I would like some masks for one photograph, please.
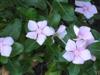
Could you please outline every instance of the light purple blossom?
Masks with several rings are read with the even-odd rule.
[[[74,31],[77,37],[76,41],[77,40],[81,40],[79,39],[86,41],[87,43],[87,45],[89,45],[95,42],[95,40],[91,32],[91,29],[90,28],[86,26],[82,26],[79,28],[76,26],[74,26]]]
[[[75,3],[76,6],[79,6],[77,7],[76,8],[75,11],[82,14],[88,19],[89,19],[93,16],[95,16],[93,15],[97,13],[97,9],[96,9],[95,5],[94,5],[89,2],[82,1],[78,1],[76,0]]]
[[[11,38],[13,37],[7,37],[3,38],[4,37],[0,38],[0,52],[1,56],[9,57],[11,53],[12,49],[11,45],[12,46],[14,42],[15,41]]]
[[[69,39],[66,45],[65,49],[66,51],[63,56],[66,60],[75,64],[84,64],[84,62],[91,59],[92,57],[92,56],[89,50],[87,49],[86,48],[86,42],[82,40],[79,40],[75,42],[73,40]]]
[[[60,25],[60,26],[57,31],[56,33],[59,38],[64,38],[67,33],[65,25]]]
[[[27,33],[26,37],[32,39],[36,40],[39,45],[42,45],[45,41],[47,36],[50,36],[54,34],[55,32],[53,28],[48,26],[47,25],[47,21],[46,20],[37,22],[30,20],[29,20],[28,24],[28,28],[30,32]]]

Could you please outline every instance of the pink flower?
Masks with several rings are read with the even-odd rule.
[[[66,60],[75,64],[84,64],[84,62],[91,59],[92,57],[90,51],[87,49],[85,49],[86,45],[86,42],[82,40],[80,40],[76,41],[76,43],[72,40],[69,39],[67,43],[65,48],[67,52],[65,52],[65,54],[63,56]]]
[[[64,25],[60,25],[60,26],[57,31],[56,33],[59,38],[64,38],[67,33],[66,28]]]
[[[45,42],[46,38],[46,36],[50,36],[54,34],[55,32],[53,28],[48,26],[47,25],[47,21],[46,20],[37,22],[30,20],[29,19],[28,25],[28,29],[31,31],[27,33],[26,37],[32,39],[36,40],[39,45],[41,45]]]
[[[11,38],[13,37],[6,37],[4,38],[0,38],[0,52],[1,56],[4,56],[9,57],[11,53],[12,49],[11,45],[12,46],[14,42],[15,41]]]
[[[75,10],[77,12],[82,14],[88,19],[90,19],[93,15],[97,13],[97,9],[96,8],[94,4],[93,6],[90,2],[80,1],[75,1],[75,5],[78,6]]]
[[[81,26],[79,29],[77,26],[74,26],[74,31],[77,37],[77,40],[81,40],[79,39],[86,41],[87,43],[87,45],[89,45],[93,43],[94,41],[95,43],[95,40],[91,32],[89,27],[85,26]]]

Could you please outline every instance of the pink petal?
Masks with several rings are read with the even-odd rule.
[[[86,43],[88,42],[84,40],[77,40],[76,43],[78,51],[79,50],[83,50],[87,47]]]
[[[80,27],[79,36],[79,38],[81,38],[85,40],[91,40],[90,43],[93,39],[94,41],[94,38],[91,32],[90,33],[90,28],[85,26],[81,26],[83,27]]]
[[[78,27],[74,25],[74,31],[76,35],[77,36],[78,36],[79,30],[79,28]]]
[[[27,38],[34,39],[34,41],[37,37],[37,33],[35,32],[28,32],[26,36]]]
[[[4,40],[4,38],[0,38],[0,42],[3,42]]]
[[[89,50],[82,50],[80,54],[81,58],[85,60],[86,62],[86,60],[90,60],[92,58],[91,54]]]
[[[7,37],[5,38],[4,39],[3,44],[8,45],[13,45],[14,41],[12,37]]]
[[[81,57],[77,56],[77,58],[76,56],[72,62],[75,64],[84,64],[84,61]]]
[[[28,29],[31,31],[35,31],[38,27],[36,22],[31,20],[29,20],[28,25]]]
[[[84,14],[83,8],[75,8],[75,12],[77,12],[83,14]]]
[[[92,55],[92,56],[91,60],[94,61],[96,61],[96,57]]]
[[[58,37],[63,38],[64,38],[67,33],[66,28],[64,25],[61,25],[57,31],[58,32],[56,32]]]
[[[68,51],[72,51],[76,50],[76,44],[73,40],[69,39],[67,43],[65,48],[67,52]]]
[[[60,25],[60,26],[57,31],[57,33],[61,33],[65,31],[66,29],[67,28],[63,25]]]
[[[53,28],[51,27],[46,26],[43,30],[43,34],[47,36],[53,35],[55,32]]]
[[[81,6],[82,8],[85,4],[85,6],[90,6],[92,4],[89,2],[83,1],[79,1],[75,0],[75,5],[77,6]]]
[[[40,35],[38,35],[37,42],[40,46],[41,45],[45,42],[46,38],[46,36],[42,34]]]
[[[90,9],[91,13],[95,14],[98,13],[97,9],[95,5],[92,5],[91,10]]]
[[[63,56],[67,61],[71,62],[74,58],[74,54],[71,52],[65,52]]]
[[[88,12],[84,12],[84,16],[88,19],[89,19],[94,16],[94,14],[90,12],[86,11]]]
[[[40,21],[36,24],[38,24],[39,28],[44,29],[47,25],[47,21],[45,19],[44,21]]]
[[[80,35],[82,33],[83,34],[87,34],[85,33],[90,32],[90,28],[86,26],[81,26],[79,30]]]
[[[5,47],[1,48],[1,55],[7,57],[9,57],[11,53],[12,49],[12,47],[10,46],[3,46]]]

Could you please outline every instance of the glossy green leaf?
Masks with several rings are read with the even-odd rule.
[[[16,19],[15,19],[13,23],[8,24],[5,28],[0,31],[0,36],[10,36],[17,40],[19,38],[21,31],[21,26],[22,28],[21,21],[22,20]]]
[[[14,42],[13,49],[11,55],[11,57],[13,57],[22,53],[24,49],[24,46],[21,44],[16,42],[15,44]]]
[[[38,48],[39,46],[35,40],[33,40],[27,39],[24,44],[25,50],[25,52],[30,52]]]
[[[89,49],[96,57],[96,58],[100,59],[100,42],[97,42],[92,44],[88,47]]]
[[[79,65],[71,64],[68,66],[69,75],[78,75],[80,71],[80,66]]]

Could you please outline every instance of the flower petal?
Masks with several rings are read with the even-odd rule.
[[[38,24],[39,28],[44,29],[47,25],[47,21],[45,19],[44,21],[40,21],[36,24]]]
[[[86,60],[90,60],[92,58],[91,54],[89,50],[82,50],[80,53],[81,58],[85,60],[86,62]]]
[[[86,6],[90,6],[92,4],[89,2],[83,1],[79,1],[75,0],[75,5],[78,6],[82,6],[80,7]]]
[[[75,12],[77,12],[83,14],[84,14],[83,8],[75,8]]]
[[[58,32],[56,32],[58,37],[63,38],[64,38],[67,33],[66,28],[64,25],[61,25],[57,31]]]
[[[42,35],[38,35],[37,42],[40,46],[41,45],[45,42],[46,39],[46,36],[41,34]]]
[[[35,32],[28,32],[26,36],[27,38],[34,39],[34,41],[37,37],[37,33]]]
[[[75,64],[84,64],[84,61],[81,57],[77,56],[77,58],[76,56],[72,62]]]
[[[7,57],[9,57],[11,53],[12,49],[12,47],[10,46],[3,46],[5,47],[1,48],[1,55]]]
[[[57,33],[61,33],[65,31],[66,27],[64,25],[60,25],[60,26],[57,31]]]
[[[94,61],[96,61],[96,57],[92,55],[92,56],[91,60]]]
[[[65,52],[63,56],[67,61],[71,62],[74,58],[74,54],[71,52]]]
[[[53,28],[51,27],[46,26],[43,30],[43,34],[47,36],[53,35],[55,32]]]
[[[35,31],[38,27],[36,22],[31,20],[29,20],[28,25],[28,29],[31,31]]]
[[[79,28],[78,27],[74,25],[74,28],[73,28],[76,35],[77,36],[78,36],[79,30]]]
[[[76,44],[73,40],[69,39],[67,43],[65,48],[67,52],[68,51],[72,51],[76,50]]]
[[[4,38],[0,38],[0,42],[3,42],[4,40]]]
[[[78,51],[79,50],[83,50],[87,47],[86,43],[88,42],[84,40],[77,40],[76,43]]]
[[[90,9],[91,13],[95,14],[98,13],[97,9],[95,5],[92,5],[91,10]]]
[[[94,16],[94,14],[90,12],[86,11],[88,12],[85,12],[83,13],[86,18],[89,19],[93,16]]]
[[[12,37],[7,37],[5,38],[4,39],[3,44],[8,45],[13,45],[14,41]]]
[[[90,28],[85,26],[81,26],[83,27],[80,27],[79,36],[78,37],[83,39],[86,40],[94,40],[94,38],[91,32],[90,33]]]

